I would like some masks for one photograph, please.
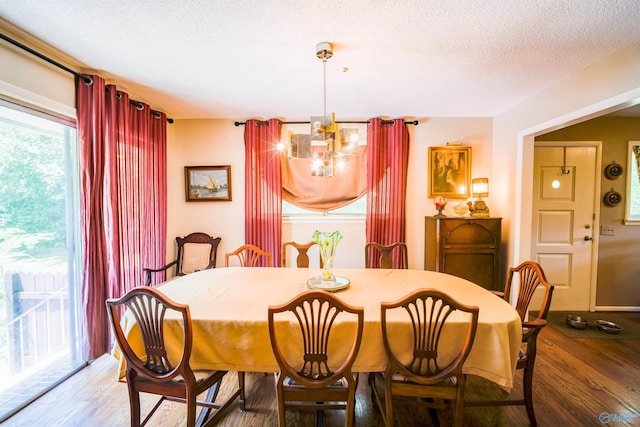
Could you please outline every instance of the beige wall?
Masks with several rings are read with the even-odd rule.
[[[596,305],[600,307],[623,306],[631,306],[640,307],[640,293],[638,289],[638,277],[640,277],[640,265],[637,260],[637,255],[640,251],[640,227],[633,225],[624,225],[626,193],[626,175],[616,180],[609,180],[602,176],[600,194],[600,225],[611,226],[615,228],[615,236],[599,236],[598,252]],[[640,118],[626,117],[603,117],[594,119],[543,135],[538,136],[535,140],[554,141],[572,141],[595,140],[602,141],[602,168],[613,161],[624,167],[627,173],[627,149],[629,140],[640,140]],[[623,202],[614,208],[602,203],[602,196],[613,188],[623,195]]]
[[[488,202],[493,216],[503,217],[503,250],[506,267],[529,257],[531,220],[531,202],[533,137],[592,118],[630,102],[640,102],[640,45],[634,45],[615,54],[539,93],[528,100],[492,118],[421,118],[419,127],[410,126],[412,138],[407,203],[407,240],[410,250],[410,268],[423,268],[424,216],[434,214],[433,202],[426,197],[427,147],[457,140],[467,143],[473,147],[473,176],[490,176],[491,195]],[[173,237],[195,229],[218,231],[224,242],[220,252],[244,242],[243,211],[243,127],[235,127],[230,120],[177,120],[175,124],[168,125],[169,195],[168,229],[169,243],[168,259],[173,257]],[[21,52],[4,42],[0,42],[0,94],[49,105],[51,110],[70,112],[74,104],[73,76]],[[192,164],[232,164],[233,202],[185,203],[183,167]],[[136,99],[135,91],[128,91]],[[353,259],[354,266],[361,261]],[[451,214],[450,205],[445,213]]]
[[[74,76],[35,57],[3,41],[0,41],[0,87],[0,93],[3,97],[30,104],[35,107],[43,108],[62,115],[75,118],[75,97]]]
[[[235,127],[232,120],[176,120],[168,134],[168,197],[169,201],[168,236],[169,260],[173,257],[173,237],[197,230],[207,231],[223,238],[218,257],[244,243],[244,126]],[[410,267],[420,269],[424,267],[424,216],[436,214],[432,200],[427,199],[427,146],[444,145],[448,141],[460,141],[472,146],[473,176],[488,176],[491,169],[492,118],[429,118],[421,121],[418,126],[408,125],[411,139],[407,196],[407,239]],[[365,221],[349,219],[338,222],[329,218],[322,218],[313,221],[303,220],[293,223],[286,221],[283,226],[283,240],[308,241],[314,228],[322,227],[327,230],[339,229],[345,237],[339,246],[336,267],[364,267]],[[186,203],[184,193],[184,166],[207,165],[222,165],[231,164],[233,193],[232,202]],[[444,214],[453,215],[451,208],[457,201],[452,200]],[[223,264],[223,259],[219,259],[218,264]],[[492,199],[487,198],[490,207]]]
[[[513,265],[530,258],[532,193],[534,137],[555,130],[590,119],[619,108],[640,102],[640,44],[629,47],[556,84],[517,106],[494,117],[494,128],[493,164],[500,166],[492,168],[492,179],[494,183],[494,193],[498,192],[502,197],[493,203],[497,214],[507,219],[503,227],[503,245],[506,265]]]

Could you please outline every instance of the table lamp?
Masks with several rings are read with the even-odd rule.
[[[472,180],[472,196],[476,199],[474,203],[469,202],[467,203],[469,207],[471,217],[489,217],[489,209],[482,198],[483,197],[488,197],[489,193],[488,178],[476,178]]]

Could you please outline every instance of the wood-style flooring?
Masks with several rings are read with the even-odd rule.
[[[599,338],[568,338],[553,328],[547,326],[540,334],[534,384],[534,399],[539,426],[603,426],[599,418],[603,413],[627,422],[611,422],[610,425],[640,425],[640,341]],[[1,427],[16,426],[129,426],[128,394],[126,384],[116,381],[114,374],[116,363],[111,356],[105,355],[3,423]],[[247,411],[241,413],[234,405],[220,422],[219,426],[277,426],[278,422],[272,375],[254,373],[247,375]],[[465,408],[464,423],[468,426],[527,426],[528,422],[524,406],[511,407]],[[361,374],[357,397],[356,426],[381,426],[382,422],[377,409],[372,406],[366,376]],[[149,422],[149,426],[183,426],[184,405],[169,402],[164,404]],[[396,426],[431,426],[427,411],[411,408],[396,410]],[[489,397],[498,395],[504,392],[492,383],[477,377],[469,376],[466,395]],[[314,425],[313,413],[287,412],[287,425],[292,427]],[[344,415],[340,412],[327,412],[324,421],[325,426],[343,425]],[[226,393],[235,385],[237,376],[232,373],[226,377],[221,394]],[[520,395],[521,377],[519,372],[512,395]],[[450,420],[446,414],[441,414],[445,426]],[[152,399],[144,399],[145,406],[150,406]]]

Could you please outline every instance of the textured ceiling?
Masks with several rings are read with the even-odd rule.
[[[323,63],[314,55],[317,42],[326,41],[334,43],[334,57],[327,62],[327,111],[335,111],[338,119],[356,119],[372,117],[493,116],[619,50],[640,42],[640,6],[638,0],[367,0],[108,0],[0,0],[1,17],[86,65],[87,69],[115,82],[134,97],[175,118],[227,118],[280,117],[294,120],[323,113]]]

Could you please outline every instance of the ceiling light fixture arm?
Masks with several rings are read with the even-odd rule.
[[[323,119],[324,117],[323,123],[326,127],[326,122],[325,122],[327,114],[326,113],[326,64],[327,60],[333,56],[333,47],[331,43],[327,42],[319,42],[316,47],[316,53],[317,57],[321,59],[323,63]]]

